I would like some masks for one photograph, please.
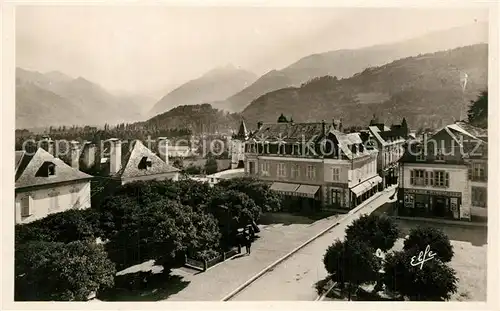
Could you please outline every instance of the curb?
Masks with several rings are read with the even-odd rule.
[[[241,285],[223,298],[222,297],[221,301],[228,301],[263,275],[271,270],[276,266],[293,255],[293,254],[297,252],[312,242],[326,233],[340,224],[344,220],[379,197],[386,192],[385,190],[377,193],[370,198],[365,201],[359,206],[351,210],[343,217],[333,224],[314,236],[285,255],[274,262]]]

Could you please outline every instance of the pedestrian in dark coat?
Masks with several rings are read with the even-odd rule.
[[[245,239],[244,243],[245,241],[246,252],[249,256],[251,252],[251,239],[249,234],[245,234]]]

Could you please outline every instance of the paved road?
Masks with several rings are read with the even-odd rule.
[[[347,217],[337,226],[324,235],[320,237],[278,265],[270,272],[258,279],[232,298],[231,300],[238,301],[258,301],[281,300],[288,301],[292,300],[311,301],[315,300],[317,296],[314,286],[316,282],[325,278],[327,274],[322,262],[323,256],[328,246],[332,244],[336,238],[344,239],[345,233],[345,229],[354,220],[358,218],[363,214],[371,213],[384,203],[389,201],[389,197],[394,193],[394,189],[390,189],[358,211]]]

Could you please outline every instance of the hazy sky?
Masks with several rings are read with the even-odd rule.
[[[354,48],[397,41],[413,37],[432,31],[470,24],[476,21],[487,21],[488,15],[487,10],[473,9],[372,9],[362,8],[352,9],[330,8],[211,8],[151,6],[40,6],[36,7],[18,6],[16,10],[16,65],[26,69],[44,72],[58,70],[74,77],[82,76],[111,90],[124,90],[132,92],[143,92],[164,89],[197,77],[209,70],[230,63],[261,75],[273,69],[280,69],[309,54],[347,48]]]

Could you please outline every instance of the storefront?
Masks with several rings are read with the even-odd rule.
[[[300,212],[298,211],[306,212],[310,212],[318,210],[321,206],[320,190],[320,186],[299,184],[279,182],[274,182],[270,189],[276,192],[282,196],[283,204],[283,211]]]
[[[357,206],[369,198],[373,195],[378,191],[379,184],[382,182],[382,178],[379,176],[375,176],[355,186],[350,188],[351,196],[350,200],[351,204],[351,209]]]
[[[459,219],[463,216],[460,209],[462,201],[462,194],[459,192],[455,192],[436,190],[412,189],[404,189],[401,194],[398,214],[402,216],[425,217],[455,219]]]

